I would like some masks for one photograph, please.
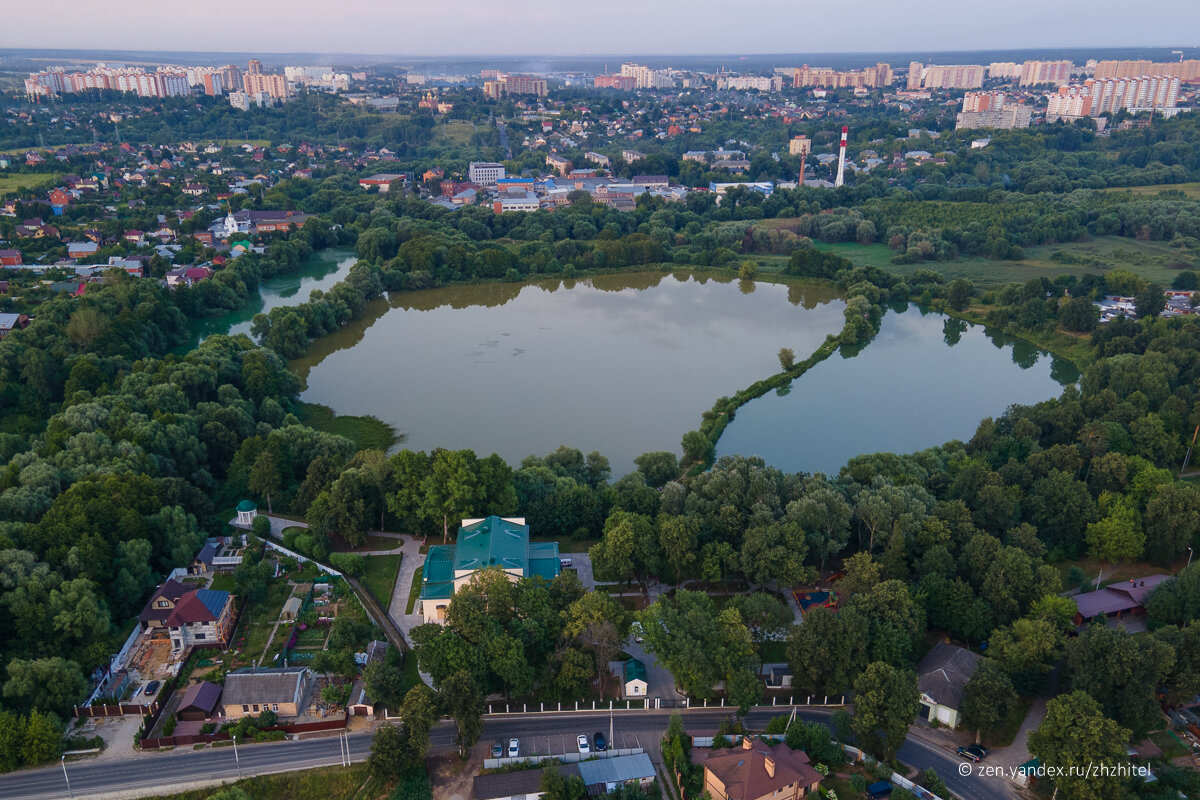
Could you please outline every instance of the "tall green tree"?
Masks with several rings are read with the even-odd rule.
[[[1017,696],[1010,678],[994,659],[984,658],[978,665],[975,671],[965,685],[962,703],[960,709],[966,724],[976,730],[976,741],[979,742],[984,732],[993,733],[1007,717],[1017,701]]]
[[[1113,765],[1123,763],[1131,732],[1104,716],[1098,703],[1085,692],[1079,690],[1050,699],[1042,724],[1029,735],[1028,750],[1045,766],[1057,772],[1048,780],[1065,800],[1106,800],[1120,796],[1121,777],[1093,773],[1092,765]]]
[[[891,760],[907,736],[908,728],[916,719],[919,701],[916,675],[912,671],[901,670],[883,662],[874,662],[855,680],[854,695],[855,708],[851,724],[856,736],[864,749],[881,760]]]

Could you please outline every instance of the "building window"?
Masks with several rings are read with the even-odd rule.
[[[278,704],[272,704],[270,709],[274,712],[278,712],[279,709]]]
[[[157,600],[156,606],[159,608],[170,608],[170,602],[163,599]]]
[[[206,634],[202,633],[196,633],[194,638],[197,640],[203,640],[206,638]]]
[[[250,709],[248,705],[242,704],[242,709],[243,713],[248,713]]]
[[[253,711],[257,713],[258,712],[260,711],[260,708],[258,704],[254,704],[253,707]]]

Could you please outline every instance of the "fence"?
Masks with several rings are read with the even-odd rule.
[[[130,651],[142,632],[141,624],[137,623],[134,627],[121,649],[111,657],[109,665],[102,679],[84,705],[89,706],[99,697],[106,688],[110,679],[124,668]]]
[[[645,753],[643,747],[625,748],[611,749],[600,752],[585,754],[578,753],[552,754],[541,754],[525,756],[494,758],[484,758],[484,769],[494,769],[521,763],[537,764],[550,759],[554,759],[566,763],[573,763],[594,758],[611,758]]]
[[[116,717],[128,715],[137,715],[141,716],[155,713],[159,707],[159,699],[149,705],[133,704],[105,705],[96,705],[74,706],[73,717]]]
[[[686,698],[679,700],[647,697],[634,700],[611,700],[606,704],[602,701],[589,701],[568,703],[554,702],[550,703],[522,704],[504,703],[502,711],[500,703],[489,703],[485,714],[492,715],[508,714],[588,712],[611,710],[631,711],[635,710],[648,711],[664,709],[699,710],[737,707],[727,704],[724,697],[710,703],[706,700],[696,701]],[[797,696],[789,696],[786,702],[778,702],[779,698],[773,697],[771,703],[756,705],[757,709],[776,707],[789,708],[794,706],[807,707],[838,707],[846,705],[846,696],[809,696],[803,696],[804,702],[796,702]]]
[[[169,736],[154,739],[148,738],[142,740],[140,749],[158,749],[164,747],[182,746],[221,741],[230,741],[231,735],[226,732],[214,732],[216,733]],[[283,731],[291,734],[295,734],[344,729],[346,725],[346,718],[308,723],[293,723],[268,727],[262,730],[269,731]]]
[[[920,800],[941,800],[940,797],[898,773],[892,772],[888,780],[893,784],[912,792]],[[876,760],[856,747],[844,744],[842,746],[852,763],[863,762],[872,767],[879,764]]]

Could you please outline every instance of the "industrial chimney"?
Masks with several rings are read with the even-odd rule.
[[[835,187],[840,187],[844,185],[844,172],[846,151],[848,135],[848,127],[843,125],[841,133],[838,168],[834,184]]]

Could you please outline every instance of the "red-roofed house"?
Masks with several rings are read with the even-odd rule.
[[[1111,618],[1120,618],[1126,614],[1144,614],[1144,601],[1151,590],[1171,577],[1163,573],[1112,584],[1097,591],[1078,594],[1073,597],[1077,607],[1074,623],[1080,625],[1099,616]]]
[[[153,637],[169,636],[174,654],[192,647],[225,647],[232,632],[233,614],[232,596],[228,592],[193,588],[169,579],[157,589],[138,617]]]
[[[714,800],[792,800],[817,795],[822,775],[810,765],[808,756],[803,750],[793,750],[784,743],[769,745],[765,742],[745,737],[740,748],[709,750],[697,749],[693,751],[693,758],[703,754],[704,786]]]
[[[123,237],[125,241],[135,244],[140,244],[143,242],[145,234],[139,230],[134,229],[132,230],[126,231]]]

